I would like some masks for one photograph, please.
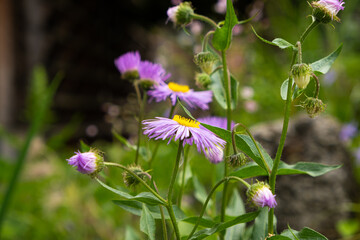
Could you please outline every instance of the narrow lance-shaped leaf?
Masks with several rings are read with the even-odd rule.
[[[142,213],[141,212],[140,223],[140,230],[146,234],[148,235],[150,240],[155,240],[155,234],[156,228],[155,221],[152,215],[148,209],[145,204],[143,204]]]
[[[312,229],[305,227],[307,228],[303,228],[301,231],[291,230],[293,229],[286,230],[279,235],[286,237],[287,237],[292,240],[315,240],[313,239],[320,240],[328,240],[326,237]],[[275,238],[269,238],[272,239],[277,239]]]
[[[276,46],[282,49],[291,48],[296,51],[297,49],[294,45],[285,40],[281,38],[276,38],[272,41],[269,41],[265,39],[258,35],[254,28],[252,26],[252,29],[255,35],[262,41],[266,43],[271,45]]]
[[[315,62],[310,64],[311,67],[314,72],[322,73],[323,74],[327,73],[336,59],[339,55],[342,49],[342,45],[343,47],[342,43],[336,50],[329,55]]]
[[[215,31],[212,42],[214,48],[220,51],[228,49],[230,45],[232,36],[232,30],[234,26],[238,23],[238,20],[235,13],[233,5],[231,0],[227,0],[227,8],[224,25],[220,28],[217,28]]]
[[[209,87],[213,92],[215,99],[223,109],[226,109],[227,107],[225,92],[225,90],[223,86],[223,72],[222,70],[218,70],[218,71],[211,75],[211,83]],[[236,107],[238,95],[237,93],[238,91],[238,81],[231,75],[230,74],[231,86],[231,109],[235,109]]]

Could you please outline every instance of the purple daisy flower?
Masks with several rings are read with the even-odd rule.
[[[209,104],[212,100],[212,95],[213,95],[211,90],[205,91],[195,91],[191,89],[186,85],[180,85],[170,81],[168,85],[157,85],[154,89],[147,92],[150,97],[150,100],[155,99],[156,102],[164,101],[169,97],[173,106],[176,104],[177,98],[186,103],[189,107],[194,108],[198,107],[203,110],[209,109]]]
[[[321,5],[327,9],[331,14],[332,16],[336,16],[340,10],[344,10],[344,9],[343,5],[346,3],[342,1],[344,0],[320,0],[316,3],[320,5]]]
[[[125,74],[128,72],[133,72],[138,71],[140,65],[141,59],[140,55],[138,51],[134,52],[129,52],[122,55],[116,59],[115,60],[114,62],[119,71],[124,75]]]
[[[67,159],[68,163],[70,163],[68,164],[78,168],[76,170],[84,174],[91,174],[89,175],[95,174],[101,171],[103,167],[103,158],[95,151],[91,151],[83,153],[79,151],[74,153],[76,154],[69,159]]]
[[[148,61],[144,61],[140,63],[139,70],[139,76],[142,81],[147,81],[153,83],[153,85],[161,85],[172,75],[170,74],[166,74],[166,72],[160,64],[153,63]]]
[[[258,183],[251,185],[247,192],[247,196],[249,197],[251,202],[256,206],[259,207],[263,207],[267,206],[270,208],[275,208],[277,205],[277,201],[276,203],[275,196],[271,191],[269,185],[263,182],[258,182]]]
[[[355,123],[349,123],[345,125],[344,125],[341,130],[340,133],[340,140],[344,142],[348,141],[354,137],[355,137],[358,131],[357,124]]]
[[[198,152],[203,152],[208,159],[214,163],[220,162],[223,158],[219,159],[219,155],[223,154],[222,151],[226,143],[226,142],[218,137],[213,133],[209,130],[200,128],[200,123],[196,121],[182,117],[176,114],[173,119],[158,117],[156,119],[144,120],[143,123],[145,125],[144,130],[144,134],[150,138],[154,138],[155,140],[162,139],[162,140],[169,139],[169,144],[173,137],[175,141],[179,140],[179,139],[183,141],[183,145],[187,144],[192,145],[194,142],[197,147]]]

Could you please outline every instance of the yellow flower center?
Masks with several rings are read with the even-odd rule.
[[[170,82],[169,81],[168,86],[172,91],[177,92],[184,92],[184,93],[189,91],[190,90],[189,86],[185,85],[181,85],[173,82]]]
[[[188,127],[199,128],[200,122],[198,122],[194,120],[190,119],[177,115],[176,114],[173,118],[173,120],[177,122],[181,125]]]

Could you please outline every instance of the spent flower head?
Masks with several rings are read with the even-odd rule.
[[[334,20],[339,22],[340,20],[337,16],[337,15],[340,10],[344,10],[344,6],[342,6],[346,3],[342,0],[321,0],[317,1],[312,1],[311,5],[313,8],[313,17],[318,21],[326,24]]]
[[[326,107],[326,106],[320,99],[311,97],[307,97],[305,101],[301,102],[300,106],[304,108],[309,116],[309,117],[314,118],[321,114],[321,113],[325,111]]]
[[[195,82],[198,87],[202,89],[207,89],[211,82],[211,78],[209,74],[203,72],[201,73],[196,73],[195,78]]]
[[[141,60],[141,59],[140,55],[138,51],[134,52],[129,52],[124,54],[120,56],[114,60],[115,66],[117,67],[121,74],[122,78],[127,80],[132,81],[139,78],[139,73],[138,73]]]
[[[86,174],[92,176],[96,176],[103,169],[104,165],[104,161],[103,157],[98,150],[94,149],[91,149],[90,151],[82,153],[79,151],[74,153],[76,154],[67,160],[69,164],[77,168],[76,170],[83,174]]]
[[[183,2],[178,5],[170,8],[167,11],[168,19],[170,19],[175,25],[184,26],[188,24],[192,21],[193,17],[194,11],[192,7],[190,2]]]
[[[258,182],[256,183],[251,185],[246,194],[248,198],[255,206],[260,207],[264,207],[266,206],[270,208],[274,208],[278,205],[275,199],[276,194],[275,196],[271,191],[269,185],[263,182]]]
[[[164,101],[168,98],[170,98],[173,107],[176,103],[178,97],[181,101],[186,103],[189,107],[194,108],[199,108],[203,110],[209,109],[209,104],[212,100],[213,95],[212,91],[195,91],[191,89],[186,85],[181,85],[170,81],[168,85],[164,84],[153,87],[155,88],[147,92],[150,98],[150,100],[155,99],[156,102]]]
[[[141,182],[134,176],[128,172],[124,170],[123,174],[123,178],[124,184],[128,187],[133,187],[137,185],[137,184]],[[133,166],[129,166],[128,168],[130,171],[141,179],[144,180],[149,176],[141,167],[136,165],[131,165]]]
[[[209,52],[200,52],[194,56],[194,60],[195,64],[199,66],[203,72],[207,73],[209,76],[212,72],[214,67],[214,65],[218,59],[217,58],[213,53]]]
[[[155,119],[144,120],[143,123],[145,125],[144,130],[144,134],[150,138],[154,138],[156,140],[163,139],[161,140],[169,139],[168,144],[173,138],[175,141],[179,140],[183,141],[183,145],[192,145],[193,143],[196,145],[198,152],[203,152],[208,159],[213,163],[217,163],[221,161],[219,158],[226,143],[226,142],[218,137],[213,133],[206,129],[200,128],[200,123],[194,120],[190,119],[177,115],[175,115],[173,119],[158,117]]]

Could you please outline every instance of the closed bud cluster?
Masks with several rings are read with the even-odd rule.
[[[315,19],[320,22],[326,24],[334,20],[338,22],[340,22],[340,20],[337,16],[337,15],[339,11],[344,9],[343,4],[344,4],[343,0],[318,0],[320,1],[315,1],[311,3],[311,5],[313,9],[313,14],[312,14]]]
[[[168,9],[167,14],[170,20],[175,23],[175,25],[185,26],[191,22],[193,18],[194,11],[192,7],[190,2],[183,2],[178,5],[170,8]]]
[[[136,185],[141,182],[134,176],[128,172],[124,170],[123,174],[123,178],[124,184],[128,187],[136,186]],[[145,172],[144,172],[140,166],[133,165],[128,167],[130,171],[140,178],[140,179],[145,180],[145,178],[149,175]]]
[[[83,174],[86,174],[91,176],[92,177],[96,176],[104,167],[104,159],[103,157],[98,150],[94,149],[91,149],[90,151],[82,153],[80,151],[76,152],[74,156],[67,160],[69,164],[77,168],[76,170]]]
[[[248,162],[248,157],[243,153],[237,153],[239,154],[235,154],[228,157],[228,165],[234,168],[243,166],[244,165]]]
[[[326,107],[326,106],[320,99],[316,98],[309,97],[299,105],[305,109],[308,115],[312,118],[314,118],[321,114],[321,113],[325,111]]]
[[[195,79],[196,83],[196,85],[200,88],[205,89],[209,88],[208,87],[211,82],[211,80],[210,75],[209,75],[206,73],[196,73]]]
[[[263,207],[267,206],[270,208],[275,208],[277,204],[275,197],[271,191],[269,185],[263,182],[258,182],[256,183],[251,185],[246,194],[249,200],[250,201],[257,207]]]
[[[292,68],[291,73],[297,86],[301,89],[305,89],[310,81],[310,79],[312,72],[312,68],[307,64],[302,63],[300,64],[295,64]]]
[[[194,61],[201,69],[201,70],[209,75],[212,73],[214,65],[217,60],[216,56],[213,53],[209,52],[200,52],[194,56]]]

